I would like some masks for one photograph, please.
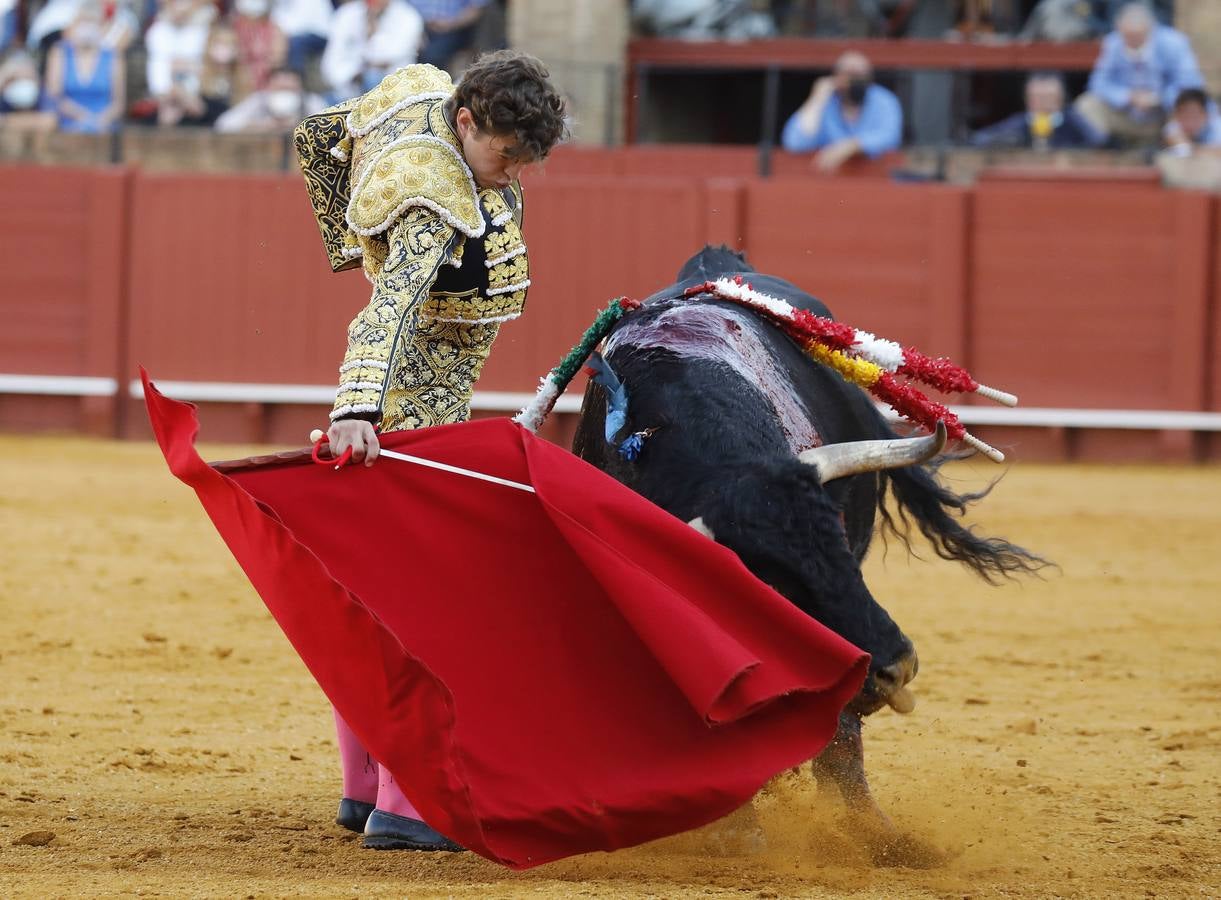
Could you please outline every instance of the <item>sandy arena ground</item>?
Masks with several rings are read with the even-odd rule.
[[[819,800],[809,775],[784,774],[755,800],[767,846],[750,850],[724,825],[615,855],[596,854],[514,874],[474,856],[363,852],[357,838],[330,824],[340,791],[330,715],[322,696],[207,522],[193,495],[169,475],[153,446],[11,436],[0,438],[0,516],[4,537],[0,610],[0,895],[34,897],[139,893],[171,896],[650,897],[1221,897],[1221,666],[1221,469],[1015,466],[976,517],[987,529],[1053,556],[1063,567],[1044,581],[991,589],[953,565],[874,553],[867,572],[872,588],[920,648],[919,708],[906,719],[884,710],[869,725],[866,747],[875,793],[901,826],[948,852],[948,863],[932,870],[876,869],[836,826],[841,811]],[[962,464],[950,472],[960,489],[995,471]],[[210,459],[244,455],[246,449],[209,447]]]

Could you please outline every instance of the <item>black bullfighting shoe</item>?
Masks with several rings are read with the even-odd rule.
[[[344,828],[357,833],[363,833],[368,819],[375,808],[373,804],[346,798],[342,798],[339,804],[338,812],[335,822]]]
[[[463,851],[463,847],[445,837],[421,820],[400,816],[375,808],[370,815],[365,826],[364,848],[382,850]]]

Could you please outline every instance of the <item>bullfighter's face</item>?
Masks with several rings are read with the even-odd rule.
[[[533,161],[521,153],[514,135],[496,135],[481,130],[469,109],[461,106],[455,116],[456,131],[462,145],[463,155],[479,188],[505,188],[517,180],[523,168]]]

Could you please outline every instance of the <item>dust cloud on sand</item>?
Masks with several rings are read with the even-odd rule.
[[[325,700],[217,538],[190,492],[170,477],[153,446],[39,438],[0,437],[0,516],[4,537],[0,602],[0,893],[8,897],[147,893],[173,896],[652,897],[1172,897],[1221,895],[1221,678],[1216,647],[1221,628],[1221,474],[1217,468],[1015,467],[975,516],[983,527],[1055,558],[1061,568],[1043,580],[993,589],[945,561],[909,561],[899,547],[877,548],[866,565],[869,584],[920,649],[919,706],[906,718],[883,710],[866,727],[866,752],[875,794],[903,830],[945,853],[945,863],[932,869],[875,868],[840,823],[844,811],[802,771],[781,773],[746,810],[708,828],[619,854],[594,854],[515,874],[473,856],[376,853],[331,824],[339,791],[336,754]],[[996,468],[962,463],[948,470],[958,489],[977,486]],[[212,447],[204,455],[230,459],[248,449]]]

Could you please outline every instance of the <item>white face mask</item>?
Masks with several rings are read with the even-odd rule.
[[[33,107],[37,102],[39,95],[39,88],[37,82],[28,78],[23,78],[12,81],[6,85],[3,91],[4,101],[12,108],[25,110]]]
[[[285,118],[299,114],[301,103],[299,94],[290,90],[274,90],[268,93],[267,102],[269,111],[277,118]]]
[[[268,0],[236,0],[235,7],[238,13],[245,16],[257,18],[267,14],[269,8],[269,4]]]
[[[102,30],[100,26],[92,22],[81,22],[73,27],[71,31],[71,37],[73,42],[82,46],[92,47],[100,43],[102,35]]]

